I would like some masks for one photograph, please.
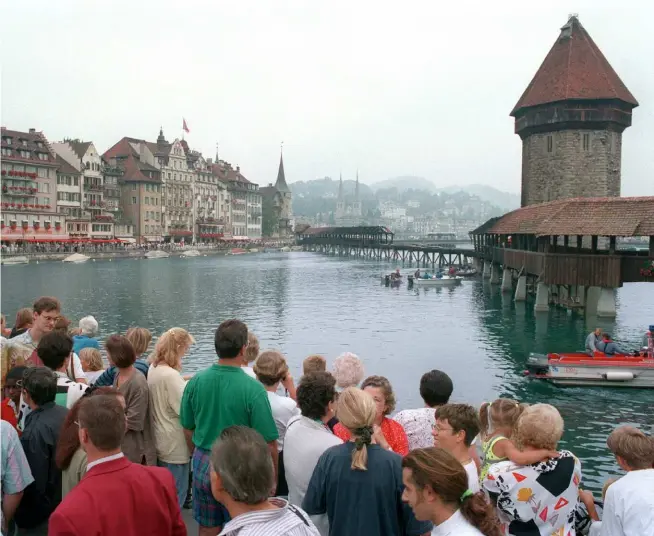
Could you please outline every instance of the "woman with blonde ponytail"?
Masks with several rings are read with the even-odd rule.
[[[180,374],[182,367],[181,361],[195,340],[184,328],[175,327],[165,332],[158,340],[150,360],[151,364],[147,377],[150,411],[154,441],[157,453],[158,465],[168,468],[175,480],[180,508],[184,505],[188,489],[190,464],[190,452],[180,420],[180,406],[186,382]]]
[[[327,449],[320,458],[315,468],[301,507],[310,515],[327,514],[329,522],[329,534],[343,536],[382,536],[392,534],[411,536],[428,535],[433,525],[428,521],[417,521],[408,505],[403,504],[401,498],[403,490],[401,456],[381,447],[375,441],[373,427],[377,412],[375,401],[369,394],[351,386],[340,394],[336,413],[340,423],[352,434],[348,442]]]

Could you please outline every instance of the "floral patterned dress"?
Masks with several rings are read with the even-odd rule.
[[[578,489],[581,478],[581,464],[573,454],[567,451],[559,451],[559,457],[528,466],[519,466],[509,461],[497,463],[491,466],[482,486],[488,493],[497,506],[497,512],[502,524],[503,533],[507,536],[575,536],[575,512],[578,501]]]

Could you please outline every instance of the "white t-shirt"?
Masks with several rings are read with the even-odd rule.
[[[242,366],[243,371],[247,373],[248,375],[256,380],[257,378],[255,373],[254,372],[252,367],[248,366]]]
[[[99,371],[89,371],[84,373],[84,374],[89,385],[93,385],[96,381],[105,371],[106,370],[101,370]]]
[[[300,415],[290,419],[287,424],[284,447],[284,468],[289,491],[289,502],[297,506],[301,506],[314,470],[319,458],[328,448],[342,444],[341,439],[334,435],[327,426],[321,423]],[[322,536],[328,536],[329,526],[327,514],[310,516]]]
[[[300,415],[300,411],[296,403],[292,398],[275,394],[277,393],[267,392],[273,415],[279,436],[277,440],[278,452],[282,452],[284,445],[284,439],[287,426],[290,419],[295,416]]]
[[[654,535],[654,469],[632,470],[615,482],[607,489],[603,511],[600,536],[649,536]]]
[[[158,458],[163,462],[173,464],[185,464],[189,462],[190,455],[182,426],[180,420],[180,410],[181,402],[186,383],[178,371],[164,364],[160,364],[156,366],[151,365],[148,372],[147,381],[149,389],[149,407],[155,446]]]
[[[480,488],[479,476],[476,464],[472,461],[471,461],[463,465],[463,466],[468,476],[468,489],[474,493],[479,492]]]
[[[483,534],[466,520],[458,509],[451,517],[441,524],[434,527],[431,533],[432,536],[483,536]]]

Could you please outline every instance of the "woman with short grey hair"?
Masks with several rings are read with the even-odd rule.
[[[211,458],[211,488],[214,498],[226,508],[232,518],[224,527],[221,534],[225,536],[233,535],[264,534],[268,536],[321,536],[305,511],[280,498],[268,498],[275,484],[274,469],[268,444],[256,430],[243,426],[232,426],[223,430],[212,449]]]
[[[98,341],[95,337],[97,335],[99,326],[97,320],[91,315],[84,317],[79,321],[79,334],[73,336],[74,343],[73,348],[73,352],[79,355],[80,351],[85,348],[94,348],[100,351],[100,345]]]
[[[498,517],[509,535],[516,536],[526,536],[539,531],[543,534],[574,534],[575,510],[578,498],[578,490],[581,479],[581,466],[579,461],[570,451],[560,450],[557,458],[545,458],[532,465],[519,465],[509,461],[492,464],[482,485],[497,506]],[[520,451],[533,452],[540,449],[556,450],[564,429],[564,421],[557,409],[549,404],[535,404],[524,410],[518,419],[511,439]]]

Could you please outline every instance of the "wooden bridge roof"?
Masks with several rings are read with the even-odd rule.
[[[351,226],[349,227],[312,227],[302,232],[303,235],[340,235],[347,234],[370,235],[393,235],[394,233],[388,228],[381,226]]]
[[[522,234],[541,236],[567,235],[632,237],[633,236],[654,236],[654,196],[646,197],[597,198],[579,198],[559,200],[541,204],[528,206],[508,213],[497,220],[488,228],[480,227],[480,232],[473,231],[474,234],[501,234],[505,235]]]

